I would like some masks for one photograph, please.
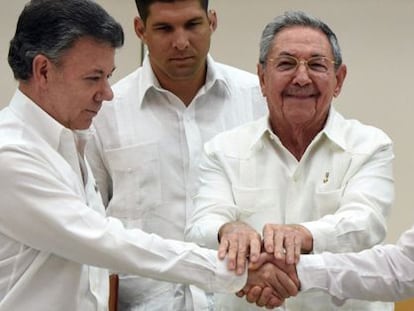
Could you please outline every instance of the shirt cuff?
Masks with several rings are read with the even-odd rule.
[[[229,293],[235,293],[240,290],[244,287],[247,281],[248,272],[247,271],[247,266],[245,272],[241,275],[236,275],[235,271],[229,271],[227,267],[227,262],[228,262],[227,258],[221,260],[217,258],[216,282],[216,288],[223,288],[223,291]]]
[[[307,228],[311,232],[313,239],[313,247],[312,254],[317,254],[327,250],[337,243],[336,237],[336,233],[332,229],[332,227],[320,221],[315,221],[309,222],[299,224]]]
[[[327,276],[326,269],[324,269],[324,262],[321,255],[302,255],[296,267],[298,276],[301,284],[301,290],[305,291],[316,288],[322,289],[326,289],[327,280]]]
[[[299,262],[296,267],[301,286],[300,290],[303,292],[307,291],[316,290],[321,290],[328,293],[332,295],[332,302],[337,306],[342,306],[345,301],[342,297],[337,297],[333,291],[332,286],[332,282],[336,282],[330,278],[329,272],[321,253],[316,255],[302,255]]]

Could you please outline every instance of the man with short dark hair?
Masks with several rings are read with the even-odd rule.
[[[197,189],[198,165],[203,143],[218,133],[257,118],[265,113],[266,106],[260,91],[258,76],[214,61],[209,52],[211,37],[217,26],[216,12],[207,9],[208,0],[136,1],[140,16],[134,20],[136,34],[147,47],[148,52],[141,67],[114,85],[114,99],[103,107],[102,112],[93,122],[97,132],[95,145],[91,144],[88,155],[109,215],[119,218],[127,226],[158,234],[163,237],[184,240],[184,230],[193,209],[192,198]],[[178,311],[211,308],[205,294],[194,288],[191,295],[188,287],[181,284],[173,284],[151,279],[121,275],[119,286],[120,307],[124,310]]]

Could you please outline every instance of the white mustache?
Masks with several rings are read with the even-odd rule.
[[[288,96],[295,96],[304,97],[313,96],[319,93],[312,87],[288,87],[283,93]]]

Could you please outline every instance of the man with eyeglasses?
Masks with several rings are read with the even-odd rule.
[[[200,168],[200,188],[195,198],[195,209],[186,231],[187,238],[204,246],[219,249],[220,256],[229,255],[229,265],[243,271],[246,261],[255,262],[261,252],[268,253],[287,264],[297,264],[301,253],[341,252],[358,251],[380,243],[386,235],[386,218],[394,198],[392,166],[394,156],[390,138],[381,130],[343,117],[332,105],[333,98],[339,96],[347,72],[336,36],[325,22],[299,11],[291,11],[277,17],[266,26],[261,37],[258,71],[262,92],[268,102],[269,116],[218,135],[206,144]],[[380,302],[348,301],[340,307],[335,306],[330,296],[320,290],[307,293],[299,293],[297,297],[287,300],[282,309],[291,311],[302,310],[393,310],[393,305]],[[234,296],[217,294],[214,299],[219,310],[256,310],[256,306]],[[271,300],[261,299],[256,301],[256,305],[271,307]]]

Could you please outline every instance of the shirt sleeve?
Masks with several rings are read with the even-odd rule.
[[[239,218],[238,209],[234,202],[232,194],[231,184],[221,163],[214,155],[209,148],[211,142],[205,144],[200,166],[200,186],[197,194],[194,198],[194,210],[187,224],[186,232],[186,239],[205,247],[216,249],[218,248],[218,231],[223,224],[233,221]]]
[[[338,299],[337,303],[349,298],[377,301],[395,301],[409,298],[414,296],[414,226],[402,235],[396,245],[382,245],[357,253],[348,253],[340,254],[324,253],[316,255],[303,255],[297,267],[298,275],[300,279],[302,292],[314,289],[324,290]]]
[[[216,251],[202,248],[192,243],[163,239],[156,235],[146,233],[138,229],[126,230],[119,220],[104,216],[87,205],[79,194],[75,192],[57,164],[46,160],[46,156],[21,147],[4,147],[0,153],[0,190],[2,201],[0,208],[0,232],[12,239],[32,248],[59,256],[78,263],[96,266],[119,272],[134,274],[161,280],[180,283],[193,284],[209,292],[236,292],[244,286],[247,275],[238,276],[226,269],[226,262],[218,260]]]

